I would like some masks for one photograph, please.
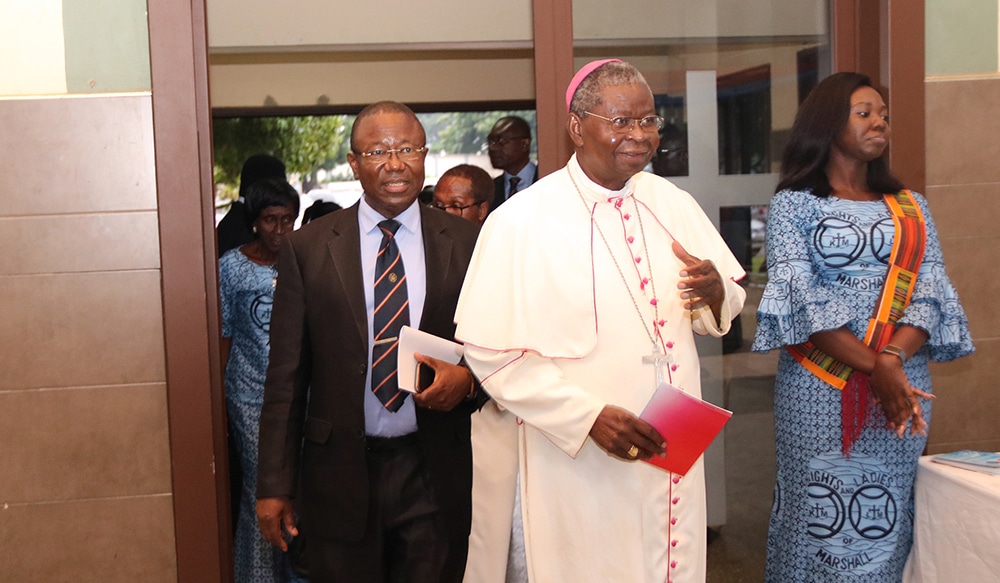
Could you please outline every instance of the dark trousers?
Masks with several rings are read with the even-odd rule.
[[[368,520],[364,537],[359,541],[342,541],[309,536],[309,576],[311,583],[427,583],[460,582],[464,571],[467,537],[455,543],[450,541],[435,499],[419,438],[415,434],[407,437],[386,439],[368,438],[369,498]]]

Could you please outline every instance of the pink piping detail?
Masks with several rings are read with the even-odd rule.
[[[480,383],[483,384],[493,376],[501,371],[507,367],[524,358],[527,351],[525,350],[521,350],[521,354],[507,363],[502,366],[492,373],[486,376],[481,379]]]

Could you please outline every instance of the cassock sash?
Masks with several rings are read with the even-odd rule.
[[[864,342],[878,352],[890,341],[896,324],[911,300],[913,289],[924,254],[926,234],[924,216],[907,189],[894,194],[886,194],[884,198],[895,225],[895,234],[887,276],[866,331]],[[808,340],[803,344],[786,346],[790,354],[803,366],[817,377],[843,392],[842,401],[842,419],[844,423],[843,450],[846,455],[859,434],[867,416],[868,406],[867,378],[852,378],[854,369],[824,353]]]

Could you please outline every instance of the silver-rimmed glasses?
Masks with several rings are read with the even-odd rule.
[[[653,115],[640,118],[634,118],[621,116],[612,118],[608,118],[585,110],[584,114],[603,120],[610,123],[612,131],[616,133],[623,134],[629,131],[637,124],[645,132],[650,133],[658,131],[664,127],[664,117]]]
[[[400,148],[376,149],[358,153],[361,158],[375,164],[382,164],[388,161],[391,155],[395,153],[401,161],[410,162],[419,160],[428,149],[425,145],[421,147],[404,147]]]

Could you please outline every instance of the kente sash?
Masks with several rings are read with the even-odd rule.
[[[887,276],[866,331],[865,343],[877,351],[881,350],[889,341],[894,331],[896,323],[910,302],[924,252],[926,235],[924,219],[921,211],[908,190],[903,190],[895,194],[886,194],[884,198],[895,225],[895,234]],[[843,390],[854,370],[846,364],[834,359],[808,341],[802,344],[786,347],[790,354],[803,366],[817,377],[838,389]]]

